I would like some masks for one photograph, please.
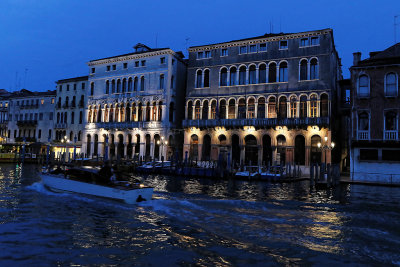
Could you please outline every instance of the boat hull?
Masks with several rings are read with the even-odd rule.
[[[64,178],[65,177],[61,175],[41,174],[40,176],[44,185],[54,191],[58,192],[62,191],[66,192],[70,192],[89,195],[123,201],[129,204],[132,204],[144,200],[152,200],[153,188],[149,187],[139,188],[128,188],[130,189],[123,188],[111,187],[83,182]]]

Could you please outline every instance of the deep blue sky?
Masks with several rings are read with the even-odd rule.
[[[349,76],[348,68],[352,65],[352,52],[361,51],[364,59],[370,51],[382,50],[394,44],[394,15],[400,15],[400,0],[338,0],[334,1],[322,0],[285,0],[244,1],[240,0],[183,0],[179,1],[93,0],[0,0],[0,88],[4,88],[12,91],[24,87],[30,90],[44,91],[55,88],[55,80],[88,74],[88,68],[86,64],[89,60],[131,52],[134,45],[140,42],[155,48],[157,38],[158,47],[169,47],[176,51],[186,51],[186,38],[190,38],[187,46],[207,44],[261,35],[270,31],[270,21],[274,26],[274,32],[298,32],[333,27],[336,46],[343,63],[343,72],[345,77]],[[400,16],[398,17],[397,40],[400,41]],[[25,69],[28,70],[25,80]]]

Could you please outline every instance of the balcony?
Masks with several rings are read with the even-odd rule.
[[[32,137],[16,137],[15,140],[17,142],[25,142],[23,141],[28,142],[36,142],[36,138]]]
[[[137,128],[146,129],[155,128],[159,128],[163,126],[161,122],[157,121],[133,121],[129,122],[103,122],[95,123],[96,127],[96,128],[113,129],[130,129]]]
[[[388,130],[384,131],[384,140],[398,140],[398,131],[396,130]]]
[[[37,126],[37,120],[18,120],[17,122],[17,126],[22,127]]]
[[[67,123],[56,123],[54,128],[57,129],[63,129],[68,127]]]
[[[370,139],[369,130],[359,130],[357,133],[357,139],[360,140],[368,140]]]
[[[316,118],[287,118],[283,119],[273,118],[265,118],[243,119],[225,119],[203,120],[183,120],[183,127],[197,127],[201,128],[214,127],[218,126],[227,128],[248,126],[261,127],[259,128],[266,127],[284,126],[293,127],[311,126],[315,125],[320,126],[325,126],[329,125],[329,117],[318,117]]]

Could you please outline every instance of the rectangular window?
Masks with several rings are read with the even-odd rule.
[[[247,46],[240,46],[240,54],[246,54],[247,52]]]
[[[51,100],[51,104],[54,104],[55,103],[55,99],[53,97]]]
[[[67,90],[68,92],[70,87],[68,83],[67,85]]]
[[[249,48],[249,52],[252,53],[256,53],[257,51],[257,46],[255,45],[250,45]]]
[[[105,68],[107,68],[106,71],[110,71],[111,70],[111,66],[109,65]]]
[[[44,102],[44,99],[41,99],[41,103],[43,106]]]
[[[75,85],[74,83],[74,89],[76,92],[77,87],[76,83]]]
[[[302,38],[300,41],[300,47],[304,47],[309,45],[309,39],[307,38]]]
[[[400,150],[387,150],[383,149],[382,152],[382,160],[389,161],[400,161]]]
[[[265,43],[261,43],[263,44],[259,44],[259,52],[263,52],[267,51],[267,44]]]
[[[288,49],[288,41],[280,41],[280,44],[279,49],[283,50],[284,49]]]
[[[83,82],[81,87],[83,91],[85,88],[85,83],[84,84]]]
[[[211,51],[205,51],[205,58],[211,58]]]
[[[62,92],[62,85],[59,86],[59,91]]]
[[[362,160],[378,160],[378,149],[360,149],[360,154],[359,159]]]
[[[139,61],[135,61],[135,67],[139,67]]]
[[[311,37],[311,45],[319,45],[319,37]]]
[[[53,112],[50,112],[49,115],[49,120],[53,120]]]
[[[95,72],[95,68],[91,68],[91,73],[94,74]]]
[[[227,48],[223,48],[222,50],[221,48],[221,56],[228,56],[228,49]]]
[[[172,65],[174,65],[175,61],[175,59],[172,59]]]
[[[161,57],[160,60],[160,64],[165,64],[166,62],[166,61],[165,57]]]
[[[198,52],[197,55],[197,59],[202,59],[204,57],[204,53],[201,51],[202,52]]]
[[[39,120],[43,120],[43,113],[40,113],[39,116]]]
[[[38,133],[38,137],[40,140],[41,136],[41,129],[39,129]]]
[[[114,65],[116,64],[112,65],[112,70],[116,70],[116,65]]]
[[[123,68],[126,69],[128,68],[128,63],[123,63]]]
[[[141,62],[141,66],[145,66],[146,64],[146,60],[142,60]]]

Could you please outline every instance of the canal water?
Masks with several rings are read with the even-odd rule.
[[[65,193],[61,194],[50,192],[41,185],[34,166],[0,165],[0,266],[7,266],[225,266],[251,266],[312,265],[325,266],[340,265],[377,265],[381,266],[400,265],[400,188],[372,187],[358,185],[339,188],[333,191],[310,191],[308,181],[290,184],[202,179],[186,179],[174,177],[156,176],[143,177],[145,183],[155,187],[154,200],[132,206],[108,200]]]

